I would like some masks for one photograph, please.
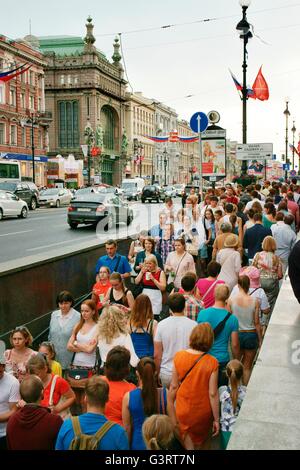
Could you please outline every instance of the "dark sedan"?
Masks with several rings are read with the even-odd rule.
[[[88,224],[97,225],[98,222],[103,221],[104,230],[112,229],[117,224],[123,222],[129,225],[133,219],[133,210],[117,196],[113,194],[97,193],[86,193],[73,198],[68,209],[68,223],[71,229],[76,229],[79,224]]]

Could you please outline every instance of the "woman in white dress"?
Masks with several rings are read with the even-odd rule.
[[[96,350],[98,333],[97,329],[98,315],[95,302],[91,300],[85,300],[81,305],[81,319],[75,326],[66,348],[73,353],[73,358],[71,363],[71,367],[88,369],[91,375],[94,373],[94,368],[96,361]],[[79,408],[83,409],[84,405],[83,406],[84,390],[81,388],[75,388],[76,399],[76,403]]]

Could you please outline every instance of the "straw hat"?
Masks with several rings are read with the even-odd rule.
[[[247,266],[249,267],[245,267],[240,270],[239,275],[245,275],[249,277],[250,281],[250,288],[252,288],[256,289],[261,287],[260,278],[260,272],[256,267],[252,266]]]
[[[239,241],[238,236],[234,234],[231,234],[227,236],[224,243],[224,247],[227,248],[236,248],[238,245]]]

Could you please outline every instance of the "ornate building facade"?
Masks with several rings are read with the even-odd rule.
[[[89,145],[88,151],[93,155],[90,159],[85,157],[85,167],[84,174],[87,178],[89,161],[90,162],[91,182],[97,182],[101,181],[110,184],[116,184],[120,182],[124,175],[126,164],[126,141],[122,147],[123,131],[125,120],[126,83],[124,77],[119,50],[120,46],[118,38],[115,39],[114,46],[113,63],[109,62],[103,53],[94,46],[95,41],[92,20],[89,16],[86,26],[86,35],[83,39],[79,37],[44,37],[39,38],[40,47],[47,63],[45,74],[46,108],[53,114],[53,122],[49,128],[50,156],[74,154],[76,159],[84,159],[82,145]]]
[[[33,180],[33,157],[35,164],[35,182],[42,187],[46,181],[48,140],[48,127],[51,121],[51,114],[45,112],[44,75],[44,68],[46,64],[37,44],[32,41],[32,37],[28,36],[23,39],[11,40],[2,35],[0,39],[0,72],[15,69],[25,64],[26,71],[6,82],[0,81],[0,158],[18,160],[21,164],[21,175],[23,180]]]

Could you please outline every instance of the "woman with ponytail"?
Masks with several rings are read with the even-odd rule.
[[[157,389],[157,375],[154,360],[149,357],[143,357],[137,365],[138,388],[126,394],[123,399],[122,410],[122,415],[123,425],[128,435],[131,450],[146,450],[146,446],[142,434],[142,427],[146,418],[154,414],[166,414],[167,406],[167,390],[163,388]]]
[[[244,371],[243,365],[239,360],[234,359],[227,364],[226,371],[229,381],[228,386],[223,386],[219,388],[219,392],[221,413],[220,425],[221,429],[221,443],[222,449],[226,449],[229,440],[243,401],[246,393],[246,386],[241,385]]]

